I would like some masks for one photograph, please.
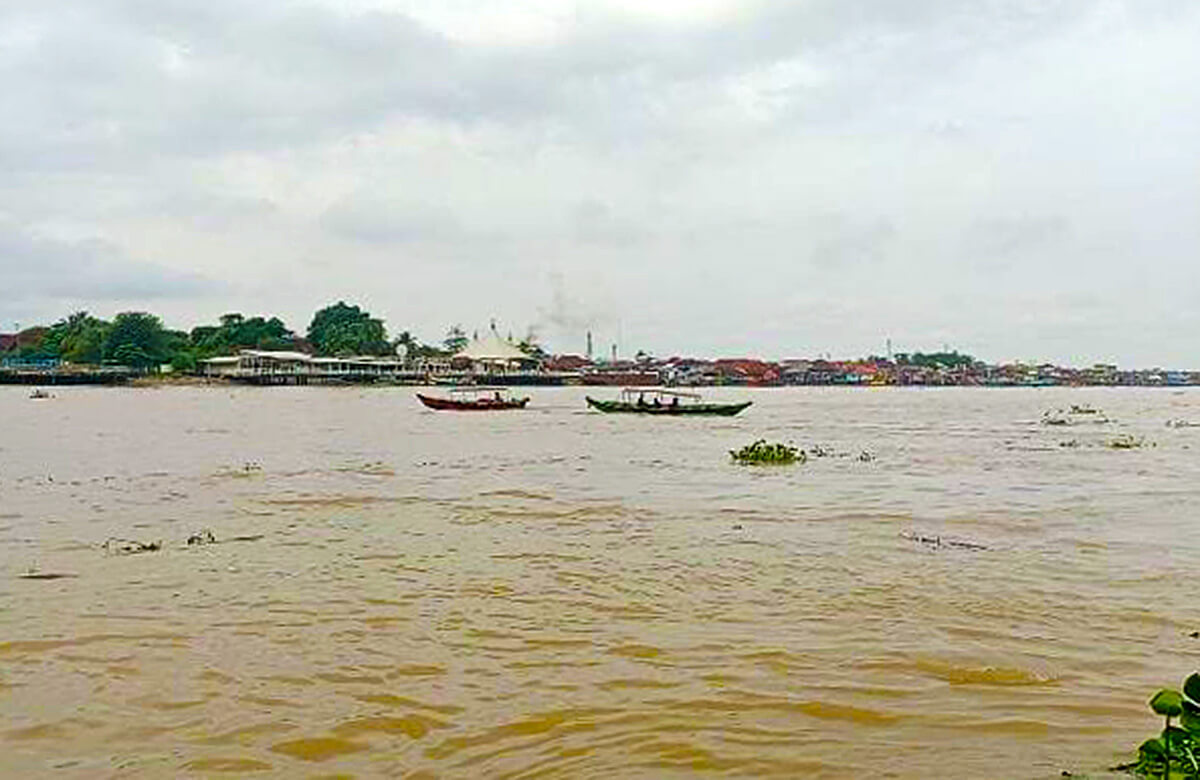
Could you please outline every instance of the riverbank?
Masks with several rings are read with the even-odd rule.
[[[155,374],[139,376],[130,380],[127,386],[142,388],[173,387],[190,387],[229,386],[227,382],[213,378],[184,374]]]
[[[616,392],[621,387],[613,385],[588,385],[578,382],[566,382],[560,377],[553,377],[542,383],[531,377],[524,377],[517,381],[505,381],[504,377],[480,377],[475,381],[435,382],[416,380],[395,381],[383,378],[345,379],[327,379],[302,382],[246,381],[228,377],[184,374],[153,374],[94,377],[78,373],[51,375],[42,373],[24,374],[18,379],[0,372],[0,384],[33,386],[102,385],[141,388],[182,387],[207,387],[226,388],[235,386],[336,388],[395,387],[514,386],[536,388],[582,387],[592,392]],[[831,383],[794,385],[725,383],[674,385],[660,383],[646,386],[677,387],[701,391],[774,391],[790,389],[819,390],[823,389],[868,392],[887,390],[935,390],[976,389],[1009,391],[1046,390],[1086,391],[1093,390],[1159,390],[1186,391],[1196,385],[1123,385],[1101,384],[1025,385],[999,384],[871,384]]]

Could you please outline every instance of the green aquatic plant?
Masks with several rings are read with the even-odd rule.
[[[1136,449],[1155,446],[1152,443],[1148,443],[1144,437],[1135,437],[1130,434],[1122,434],[1108,440],[1105,445],[1111,449],[1125,450]]]
[[[770,443],[761,439],[738,450],[729,450],[732,460],[744,464],[788,464],[807,461],[807,454],[795,447],[780,443]]]
[[[160,540],[149,542],[111,537],[100,547],[109,555],[127,555],[161,551],[164,543]]]
[[[1137,761],[1116,768],[1139,776],[1164,779],[1177,778],[1192,780],[1200,779],[1200,683],[1200,674],[1193,673],[1183,682],[1182,691],[1162,688],[1148,701],[1151,710],[1164,718],[1164,727],[1161,735],[1147,740],[1139,745]],[[1171,725],[1174,718],[1178,718],[1179,726]]]

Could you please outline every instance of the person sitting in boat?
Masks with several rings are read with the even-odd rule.
[[[495,402],[500,403],[498,402],[502,402],[502,396],[500,391],[496,391],[493,397]]]
[[[674,409],[679,407],[679,398],[680,397],[676,396],[672,399],[671,405]]]
[[[646,404],[643,394],[639,394],[637,401],[637,407],[644,407]]]
[[[661,406],[661,402],[659,398],[660,397],[655,396],[653,400],[653,406],[655,407],[659,407]]]

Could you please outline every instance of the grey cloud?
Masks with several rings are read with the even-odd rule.
[[[740,114],[719,82],[803,57],[824,77],[822,85],[770,85],[769,92],[791,105],[790,119],[844,116],[892,96],[920,74],[937,76],[987,51],[1085,16],[1095,2],[998,2],[982,8],[945,0],[913,0],[903,3],[856,0],[750,4],[736,18],[684,30],[618,17],[586,16],[557,43],[529,48],[454,43],[398,12],[347,12],[310,4],[216,0],[204,4],[134,0],[95,0],[70,10],[30,2],[25,13],[10,11],[10,22],[30,32],[0,63],[9,116],[23,116],[40,131],[33,137],[16,128],[1,131],[9,165],[100,166],[139,157],[148,146],[171,155],[187,156],[305,144],[366,129],[392,119],[419,117],[451,122],[511,121],[550,124],[612,144],[640,144],[666,132],[695,132],[696,108]]]
[[[32,139],[9,126],[10,163],[20,164],[23,152],[40,151],[47,166],[95,165],[86,153],[98,154],[100,163],[140,156],[148,146],[177,156],[205,155],[227,150],[269,148],[319,139],[328,132],[369,125],[390,114],[440,115],[456,100],[444,74],[452,68],[453,48],[403,15],[390,13],[341,14],[314,6],[267,3],[249,5],[221,0],[188,8],[179,3],[163,4],[98,0],[65,13],[48,8],[21,16],[27,41],[0,63],[10,116],[25,116],[50,136]]]
[[[367,243],[384,244],[447,240],[467,238],[468,232],[455,213],[447,207],[417,200],[366,193],[357,193],[333,203],[321,217],[322,226],[339,237]]]
[[[218,291],[222,286],[195,273],[178,272],[160,265],[128,258],[115,246],[102,240],[66,241],[37,236],[11,225],[0,223],[0,274],[7,295],[14,299],[48,298],[93,301],[127,301],[191,297]]]
[[[574,239],[582,243],[614,247],[629,247],[652,239],[652,232],[647,228],[630,219],[618,216],[609,205],[600,200],[588,198],[578,201],[570,213]]]
[[[813,223],[818,238],[810,256],[813,265],[824,270],[836,270],[859,265],[880,263],[884,258],[889,246],[899,233],[890,220],[883,218],[865,220],[846,215],[840,215]]]
[[[1061,244],[1071,237],[1071,222],[1062,216],[1022,216],[1016,217],[981,219],[974,222],[967,230],[964,237],[964,251],[977,260],[1005,260]]]
[[[884,329],[928,335],[974,332],[980,343],[1011,342],[1003,354],[1040,354],[1041,342],[1010,327],[1025,288],[1067,283],[1086,288],[1119,313],[1131,283],[1164,311],[1187,308],[1180,291],[1195,281],[1197,183],[1192,171],[1200,109],[1192,84],[1200,8],[1193,0],[829,0],[743,0],[727,17],[687,22],[599,11],[603,3],[583,3],[556,34],[531,44],[456,39],[399,12],[352,12],[345,3],[223,0],[8,0],[0,18],[0,206],[22,222],[121,238],[122,247],[177,246],[196,277],[137,262],[111,245],[5,235],[4,273],[32,290],[107,295],[204,289],[203,272],[261,286],[263,303],[298,321],[311,314],[313,289],[377,296],[379,310],[415,285],[457,287],[459,295],[403,304],[406,327],[434,332],[484,311],[517,323],[539,310],[545,327],[568,333],[601,318],[686,351],[756,343],[762,352],[793,353],[796,338],[835,352]],[[791,289],[853,316],[812,320],[802,308],[765,328],[760,304]],[[937,306],[939,296],[968,301],[986,291],[995,315]],[[549,303],[536,281],[550,263],[567,279]],[[1163,317],[1163,340],[1193,349]],[[191,299],[177,298],[177,313],[190,318]],[[916,301],[881,314],[890,300]]]
[[[207,229],[229,229],[243,222],[272,219],[280,213],[279,205],[269,198],[240,196],[224,193],[216,193],[200,190],[179,189],[147,203],[138,204],[142,212],[162,217],[169,217]]]

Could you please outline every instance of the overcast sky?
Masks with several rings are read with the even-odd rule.
[[[554,352],[582,352],[588,328],[600,348],[663,355],[856,356],[895,350],[959,349],[987,359],[1200,367],[1200,4],[1193,0],[382,0],[4,0],[0,15],[0,329],[53,320],[82,307],[106,317],[128,308],[154,311],[173,327],[192,327],[229,311],[280,316],[301,333],[317,308],[343,298],[428,341],[440,340],[451,324],[523,334],[532,327]]]

